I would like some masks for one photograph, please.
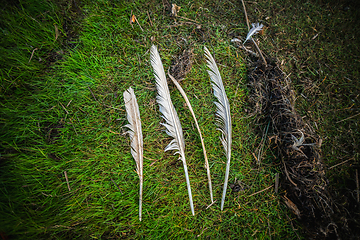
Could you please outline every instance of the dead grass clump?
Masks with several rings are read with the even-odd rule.
[[[175,79],[180,80],[182,80],[190,71],[192,66],[193,52],[193,48],[191,48],[187,50],[186,49],[181,51],[178,55],[174,57],[171,66],[170,71],[170,75],[172,75]]]
[[[336,226],[332,221],[333,207],[333,202],[328,191],[328,181],[325,175],[324,166],[322,162],[320,153],[321,139],[316,136],[312,128],[307,124],[303,120],[294,108],[295,96],[290,84],[291,82],[276,64],[268,60],[268,65],[266,66],[260,62],[256,63],[254,67],[249,74],[249,83],[251,86],[251,100],[254,104],[256,113],[259,117],[259,121],[269,119],[272,124],[273,134],[270,138],[278,151],[278,155],[281,161],[283,176],[283,180],[281,184],[284,191],[282,193],[285,204],[292,210],[297,217],[304,225],[309,235],[314,238],[327,236],[328,237],[334,237],[338,236]]]

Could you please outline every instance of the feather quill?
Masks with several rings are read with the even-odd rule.
[[[256,23],[252,23],[252,27],[249,31],[245,40],[243,44],[250,39],[251,39],[252,36],[256,34],[260,31],[262,30],[263,26],[263,24]]]
[[[217,108],[216,116],[217,120],[217,125],[222,134],[221,139],[222,144],[224,148],[226,154],[227,160],[224,184],[222,197],[221,204],[221,210],[223,210],[226,193],[228,181],[230,165],[231,154],[232,134],[231,116],[230,111],[230,107],[229,103],[223,84],[221,76],[215,61],[208,49],[204,46],[205,55],[207,59],[207,63],[209,68],[208,72],[210,76],[212,87],[213,87],[214,95],[217,99],[217,102],[214,102]]]
[[[200,136],[201,143],[203,148],[203,152],[205,160],[205,167],[207,171],[208,180],[210,195],[211,201],[213,204],[213,197],[212,186],[210,170],[205,146],[201,131],[196,118],[195,114],[188,98],[185,92],[181,86],[175,78],[171,75],[170,75],[168,71],[168,75],[183,97],[194,119],[195,123],[196,126]]]
[[[185,157],[185,143],[182,128],[179,119],[178,115],[173,105],[171,100],[165,73],[157,47],[153,45],[150,51],[151,64],[154,70],[154,74],[158,93],[157,98],[156,98],[159,105],[159,109],[162,114],[162,116],[165,121],[166,122],[161,124],[166,127],[166,133],[173,138],[173,139],[165,149],[164,151],[174,150],[177,151],[173,154],[180,154],[179,159],[182,159],[186,179],[189,198],[192,215],[195,215],[193,203],[190,183]]]
[[[142,203],[143,181],[143,140],[141,122],[139,108],[134,91],[131,87],[123,93],[126,111],[127,113],[127,120],[130,123],[124,126],[129,129],[127,132],[129,134],[131,143],[131,153],[136,163],[136,171],[139,176],[140,180],[139,201],[139,220],[142,221]]]

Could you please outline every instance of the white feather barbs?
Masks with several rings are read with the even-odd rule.
[[[250,39],[251,39],[252,36],[256,34],[260,31],[262,30],[263,26],[263,24],[256,23],[252,23],[252,27],[249,31],[245,40],[243,44]]]
[[[136,163],[136,171],[139,176],[140,180],[139,201],[139,220],[142,221],[142,203],[143,181],[143,140],[141,122],[139,109],[135,94],[134,95],[134,91],[131,87],[123,93],[127,117],[129,124],[123,126],[129,129],[127,132],[129,134],[131,143],[131,153]]]
[[[169,144],[164,151],[174,150],[177,151],[173,154],[179,154],[183,164],[186,179],[189,198],[192,215],[195,215],[194,210],[191,188],[188,173],[187,166],[185,158],[185,143],[182,128],[179,119],[178,115],[173,105],[171,100],[165,73],[157,47],[153,45],[150,51],[150,56],[151,64],[154,70],[154,75],[155,77],[157,90],[158,94],[156,99],[159,105],[159,109],[162,114],[162,116],[165,121],[166,122],[161,124],[166,127],[166,133],[174,139]]]
[[[221,210],[223,210],[226,193],[228,181],[230,165],[231,154],[232,134],[231,116],[229,103],[222,80],[221,76],[215,61],[208,49],[204,46],[205,55],[207,59],[207,63],[209,68],[208,72],[210,76],[212,87],[213,87],[214,95],[217,99],[217,102],[214,102],[217,108],[216,116],[217,118],[217,125],[222,134],[221,141],[223,145],[227,158],[225,177],[222,197],[221,204]]]

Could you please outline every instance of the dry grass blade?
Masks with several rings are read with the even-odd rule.
[[[166,122],[161,124],[166,127],[166,133],[174,139],[169,144],[163,151],[176,150],[175,154],[178,153],[183,163],[184,170],[186,179],[191,211],[195,216],[190,183],[185,156],[185,143],[182,129],[178,115],[173,105],[170,95],[167,82],[166,77],[159,53],[158,52],[157,47],[153,45],[150,50],[151,54],[151,63],[154,70],[154,74],[156,81],[156,85],[158,93],[157,98],[157,103],[158,101],[160,111],[165,121]]]
[[[136,170],[138,175],[140,179],[139,202],[139,220],[142,221],[142,202],[143,180],[143,140],[141,122],[140,118],[140,114],[138,104],[133,90],[131,87],[126,91],[125,91],[123,95],[127,114],[127,120],[130,123],[124,126],[130,129],[126,132],[130,135],[131,147],[131,153],[136,163]]]
[[[221,206],[221,210],[223,210],[227,187],[230,167],[231,152],[232,136],[232,131],[231,118],[230,107],[229,103],[223,84],[221,76],[215,61],[208,49],[204,46],[205,54],[207,59],[208,67],[211,69],[207,71],[209,73],[215,97],[216,97],[218,101],[214,102],[217,107],[217,111],[216,113],[218,129],[222,132],[221,142],[222,142],[227,158],[225,177],[222,197]]]
[[[194,119],[196,127],[199,133],[204,155],[205,161],[205,166],[207,170],[208,181],[210,193],[211,200],[212,204],[214,202],[213,199],[212,185],[211,178],[210,169],[207,156],[206,150],[204,142],[200,128],[194,112],[189,100],[185,92],[181,86],[173,76],[168,73],[168,75],[181,94],[184,98],[187,105]]]

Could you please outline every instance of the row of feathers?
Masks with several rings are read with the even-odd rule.
[[[188,192],[191,211],[194,216],[194,209],[191,189],[186,162],[185,153],[185,143],[181,124],[177,113],[171,99],[165,73],[157,47],[153,45],[151,48],[151,64],[154,70],[157,91],[158,93],[156,98],[164,123],[160,123],[166,128],[166,133],[172,137],[172,141],[166,146],[165,151],[175,150],[175,154],[179,154],[179,158],[183,164],[186,180]],[[219,129],[222,133],[221,141],[224,147],[227,157],[227,165],[225,178],[225,182],[221,207],[223,207],[226,192],[230,161],[231,151],[231,121],[229,101],[226,95],[220,73],[214,60],[207,48],[205,46],[205,55],[207,59],[207,63],[209,68],[208,72],[210,77],[215,96],[217,100],[216,104],[217,108],[216,116],[218,120],[217,123]],[[123,93],[128,123],[125,127],[128,128],[127,134],[129,134],[131,143],[131,153],[136,163],[136,171],[140,178],[139,217],[141,222],[142,198],[143,174],[143,139],[139,108],[134,91],[131,87]],[[197,120],[185,93],[178,82],[170,75],[171,79],[185,98],[187,103],[190,108],[197,125]],[[207,160],[205,147],[203,146],[205,161],[205,165],[207,169],[211,201],[213,202],[211,179],[209,167]],[[200,127],[198,129],[201,135]]]
[[[153,68],[156,82],[157,94],[156,98],[164,123],[161,123],[165,128],[168,135],[172,137],[172,141],[167,145],[164,151],[174,150],[175,154],[179,154],[179,158],[183,164],[192,215],[195,215],[192,196],[191,188],[185,156],[185,143],[182,129],[178,115],[171,99],[165,72],[162,63],[157,47],[153,45],[150,51],[151,64]],[[223,210],[224,205],[229,174],[231,154],[232,134],[230,107],[221,76],[215,61],[208,49],[204,46],[204,50],[208,68],[208,73],[210,77],[214,95],[218,101],[214,102],[217,108],[216,115],[216,122],[218,129],[222,134],[220,139],[227,157],[226,171],[221,202],[221,210]],[[127,133],[130,135],[131,147],[131,153],[136,163],[136,170],[140,180],[139,203],[139,216],[140,222],[142,217],[143,165],[143,140],[140,114],[134,90],[130,87],[123,95],[129,124],[125,125],[128,129]],[[189,101],[184,91],[178,82],[169,74],[169,76],[184,98],[194,119],[199,132],[204,154],[211,200],[212,204],[214,203],[213,198],[210,169],[208,163],[204,141],[193,110]],[[253,35],[260,31],[263,26],[258,24],[253,24],[253,28],[249,32],[245,42]]]

